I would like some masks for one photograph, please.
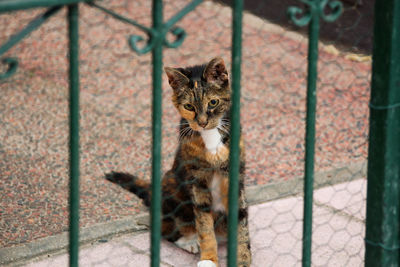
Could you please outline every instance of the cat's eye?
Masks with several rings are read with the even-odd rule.
[[[195,110],[193,106],[190,104],[185,104],[184,107],[186,110],[193,111]]]
[[[219,102],[220,101],[216,99],[212,99],[211,101],[210,99],[209,105],[208,103],[209,108],[213,108],[217,106]]]

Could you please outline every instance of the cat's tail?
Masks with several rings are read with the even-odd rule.
[[[145,205],[149,207],[150,207],[151,199],[151,190],[150,181],[144,180],[132,175],[127,173],[116,172],[112,172],[105,175],[107,180],[118,185],[131,192],[138,196],[139,198],[143,199]]]

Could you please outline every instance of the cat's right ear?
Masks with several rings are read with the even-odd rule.
[[[185,75],[178,70],[173,68],[167,67],[164,68],[164,69],[168,77],[168,80],[171,87],[176,91],[181,90],[179,89],[187,85],[190,81]]]

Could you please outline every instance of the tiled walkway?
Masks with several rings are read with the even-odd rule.
[[[0,247],[11,247],[67,231],[68,212],[68,154],[67,49],[65,9],[6,54],[20,59],[20,68],[14,76],[0,83]],[[150,177],[151,95],[150,55],[138,56],[128,48],[126,39],[129,35],[142,33],[128,25],[122,23],[89,6],[81,5],[80,33],[81,83],[81,227],[88,227],[97,223],[111,222],[140,212],[143,208],[134,196],[104,180],[104,173],[113,170],[127,171],[145,177]],[[307,39],[247,13],[244,17],[243,39],[242,114],[243,131],[247,148],[247,186],[264,185],[291,180],[302,175],[303,167]],[[351,164],[365,161],[367,150],[368,111],[370,62],[356,62],[345,54],[325,45],[320,50],[317,126],[316,171],[330,170]],[[218,55],[223,56],[230,66],[231,9],[207,0],[178,24],[187,31],[187,38],[179,49],[165,49],[164,64],[168,66],[183,66],[203,63]],[[171,92],[164,76],[163,85],[163,169],[169,168],[177,143],[177,125],[179,118],[170,101]],[[109,7],[146,25],[150,24],[150,1],[114,1],[103,1]],[[0,43],[2,43],[41,11],[36,10],[0,15]],[[168,18],[187,1],[165,1],[165,17]]]
[[[363,266],[364,250],[364,230],[365,208],[366,184],[364,179],[316,190],[315,195],[313,241],[313,266]],[[303,206],[302,197],[292,197],[263,204],[255,205],[250,208],[250,226],[253,260],[252,266],[257,267],[280,266],[301,266],[302,210]],[[134,267],[149,266],[150,262],[149,233],[141,233],[139,234],[132,234],[109,240],[105,243],[96,243],[82,248],[80,255],[80,265],[97,267],[104,266],[130,266]],[[164,240],[161,247],[161,267],[181,267],[196,266],[199,256],[187,252]],[[68,254],[63,254],[39,259],[25,266],[32,267],[66,266],[68,262]],[[226,266],[226,244],[222,244],[219,249],[219,255],[222,266]],[[335,197],[333,192],[340,192],[340,196]]]

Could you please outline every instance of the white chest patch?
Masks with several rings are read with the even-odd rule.
[[[215,154],[217,151],[218,147],[222,145],[221,139],[221,135],[216,127],[215,129],[208,130],[204,130],[200,132],[201,135],[207,149],[208,150],[212,153]]]
[[[216,267],[216,264],[210,260],[201,260],[203,261],[199,261],[197,264],[197,267]]]
[[[221,184],[222,178],[220,175],[216,174],[214,174],[211,184],[210,191],[211,189],[212,200],[212,210],[215,211],[224,211],[225,213],[225,207],[223,204],[221,194]]]

